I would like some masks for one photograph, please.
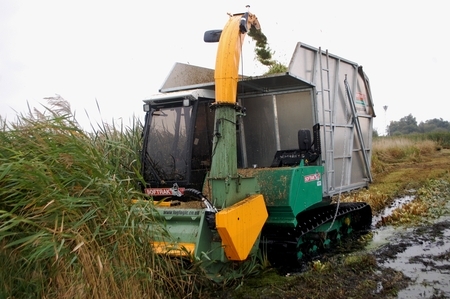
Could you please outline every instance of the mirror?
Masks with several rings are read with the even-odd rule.
[[[222,30],[209,30],[204,33],[204,42],[212,43],[214,42],[218,42],[220,39],[220,35],[221,37]]]

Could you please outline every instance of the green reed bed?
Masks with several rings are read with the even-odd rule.
[[[446,148],[450,148],[450,132],[446,131],[437,131],[433,132],[408,134],[409,135],[403,135],[404,137],[418,142],[419,141],[429,140],[435,142],[439,147]]]
[[[142,199],[142,193],[136,188],[139,177],[138,151],[140,139],[140,123],[136,120],[131,127],[101,125],[93,134],[82,131],[74,118],[67,103],[63,101],[53,101],[43,114],[39,111],[19,116],[17,121],[10,123],[0,119],[0,298],[138,298],[144,296],[148,298],[194,297],[200,293],[199,282],[203,277],[186,268],[180,261],[153,254],[149,244],[152,234],[164,232],[164,228],[153,221],[151,203],[145,201],[132,205],[130,199]]]

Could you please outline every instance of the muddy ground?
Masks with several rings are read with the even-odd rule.
[[[375,247],[374,254],[378,263],[381,267],[394,269],[401,272],[411,280],[405,288],[398,291],[398,298],[450,298],[450,217],[443,217],[431,224],[425,224],[417,227],[406,229],[387,227],[378,230],[374,236],[371,246]]]

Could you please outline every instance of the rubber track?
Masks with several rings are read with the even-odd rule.
[[[281,246],[287,251],[296,251],[297,243],[301,237],[318,227],[327,223],[331,224],[336,214],[336,220],[348,214],[352,214],[352,226],[355,231],[365,231],[370,229],[372,220],[372,213],[370,205],[361,201],[356,203],[340,203],[337,213],[336,212],[337,204],[332,204],[302,212],[297,217],[297,221],[298,223],[296,228],[267,227],[263,229],[263,234],[262,242],[268,246],[276,245]]]
[[[337,213],[336,212],[337,204],[333,204],[323,207],[302,212],[297,217],[298,224],[296,229],[297,233],[297,238],[328,222],[332,223],[336,214],[336,218],[340,218],[346,214],[353,213],[357,211],[362,212],[356,223],[358,225],[353,229],[360,230],[369,229],[371,224],[371,210],[369,204],[362,202],[355,203],[340,203]]]

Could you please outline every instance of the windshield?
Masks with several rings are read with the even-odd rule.
[[[148,134],[148,139],[145,150],[145,164],[148,165],[146,173],[147,177],[150,181],[156,181],[158,185],[166,182],[181,181],[186,180],[188,169],[188,150],[187,141],[188,143],[187,133],[190,123],[192,111],[192,106],[187,107],[175,107],[158,109],[152,111],[150,119],[150,130]]]

